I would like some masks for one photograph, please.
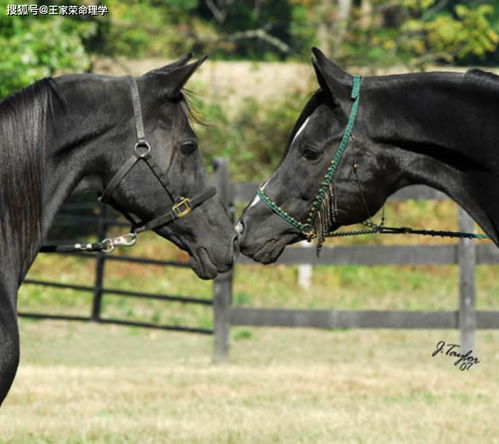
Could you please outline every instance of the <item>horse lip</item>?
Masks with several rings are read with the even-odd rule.
[[[266,264],[272,263],[276,261],[280,255],[287,244],[288,243],[280,243],[278,239],[271,239],[261,244],[259,244],[243,251],[244,254],[249,257],[258,262]]]
[[[261,247],[253,256],[253,259],[264,264],[268,264],[276,262],[280,256],[287,244],[288,243],[280,243],[274,240],[272,243],[268,242]]]
[[[204,247],[201,247],[196,250],[196,253],[192,252],[189,261],[189,263],[198,276],[204,279],[211,279],[215,278],[220,270],[218,266],[214,263],[208,252]]]
[[[260,250],[265,247],[266,243],[274,241],[271,239],[262,243],[246,245],[244,243],[239,245],[239,251],[245,255],[251,258]]]

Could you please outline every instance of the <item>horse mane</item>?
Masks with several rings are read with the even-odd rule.
[[[24,254],[31,248],[36,248],[36,241],[42,238],[42,192],[44,164],[44,153],[47,142],[47,114],[53,113],[51,98],[55,86],[52,78],[45,78],[6,98],[0,102],[0,132],[1,136],[0,151],[1,172],[0,177],[0,237],[2,246],[6,248],[12,244],[12,239],[18,242],[19,248],[15,250],[18,254]]]
[[[491,72],[480,70],[482,69],[475,68],[468,70],[465,74],[465,78],[474,82],[481,84],[485,84],[496,87],[499,87],[499,76]]]

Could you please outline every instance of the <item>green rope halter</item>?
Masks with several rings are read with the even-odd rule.
[[[346,149],[356,120],[360,98],[360,90],[361,76],[353,76],[353,85],[350,99],[354,100],[348,121],[337,151],[330,164],[309,212],[307,219],[307,223],[302,223],[290,215],[280,207],[269,197],[265,193],[262,185],[257,189],[257,194],[264,203],[277,214],[288,223],[302,232],[309,238],[313,238],[315,235],[313,227],[317,217],[318,211],[329,186],[332,182],[337,168]]]

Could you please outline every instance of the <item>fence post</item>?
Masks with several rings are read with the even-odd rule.
[[[465,353],[470,350],[474,351],[476,323],[475,300],[475,278],[476,256],[476,247],[473,239],[462,238],[459,243],[458,252],[459,271],[460,275],[459,286],[459,296],[460,300],[459,307],[459,317],[460,339],[461,350]],[[466,232],[473,232],[474,228],[474,223],[472,219],[463,209],[459,208],[458,213],[459,230]]]
[[[233,270],[219,274],[214,281],[214,339],[213,360],[218,363],[223,362],[228,360],[229,356],[230,323],[230,312],[232,297],[232,292]],[[231,212],[231,217],[233,220],[232,202],[232,198],[229,181],[229,174],[228,159],[224,158],[216,158],[214,162],[215,174],[215,184],[218,191],[218,196],[221,201]]]
[[[300,287],[305,290],[309,290],[311,288],[312,282],[313,266],[310,264],[299,264],[298,267],[298,271],[297,282]],[[311,244],[307,241],[302,241],[298,244],[303,248],[310,248]]]
[[[93,298],[92,307],[91,320],[99,323],[101,311],[101,306],[103,290],[105,259],[105,253],[99,252],[96,257],[95,280]],[[107,209],[105,205],[101,204],[99,214],[97,235],[99,240],[106,238],[107,232]]]

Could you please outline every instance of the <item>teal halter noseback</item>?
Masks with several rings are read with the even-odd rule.
[[[308,214],[306,223],[302,223],[292,216],[279,206],[268,196],[265,193],[262,185],[257,189],[257,194],[264,203],[284,220],[304,234],[309,240],[317,236],[314,228],[321,205],[326,195],[328,189],[333,180],[336,170],[347,147],[356,120],[360,98],[360,90],[361,76],[354,76],[351,97],[353,103],[348,121],[338,148],[330,164]]]

